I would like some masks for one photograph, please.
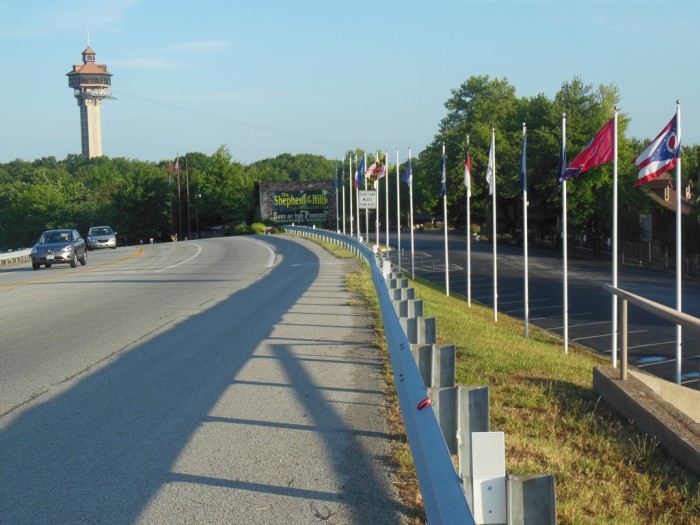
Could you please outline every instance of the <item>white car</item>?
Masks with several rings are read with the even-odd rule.
[[[89,250],[104,248],[108,248],[117,249],[116,233],[108,226],[94,226],[89,228],[87,239],[87,245]]]

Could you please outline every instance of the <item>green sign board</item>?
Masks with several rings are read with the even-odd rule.
[[[281,222],[289,221],[316,222],[324,222],[328,220],[329,211],[328,209],[329,199],[327,190],[308,190],[304,191],[272,192],[272,219]]]

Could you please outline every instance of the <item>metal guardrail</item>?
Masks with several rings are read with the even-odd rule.
[[[343,247],[366,261],[371,269],[372,277],[377,293],[398,397],[428,521],[431,525],[450,524],[475,525],[475,521],[432,406],[427,402],[428,393],[410,349],[410,344],[395,312],[383,274],[377,263],[374,252],[367,246],[347,235],[305,227],[285,226],[287,232],[328,241]]]
[[[0,266],[22,262],[30,260],[31,250],[29,249],[25,249],[12,252],[0,254]]]
[[[655,302],[632,293],[606,284],[602,288],[609,293],[617,296],[622,300],[621,309],[621,337],[622,353],[620,367],[620,380],[626,380],[628,376],[628,302],[660,318],[700,334],[700,319],[677,310]]]

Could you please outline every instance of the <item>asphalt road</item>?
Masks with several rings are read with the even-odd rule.
[[[1,524],[111,523],[127,524],[226,523],[265,524],[385,524],[402,523],[404,509],[397,503],[386,462],[390,443],[382,415],[384,399],[381,359],[369,344],[368,316],[353,305],[342,278],[357,262],[337,259],[311,242],[288,237],[266,236],[213,239],[90,252],[87,267],[56,266],[33,273],[29,264],[0,269],[0,520]]]
[[[586,346],[610,358],[612,353],[612,296],[602,290],[602,285],[612,283],[612,261],[578,256],[570,248],[568,260],[568,309],[569,341]],[[528,296],[529,322],[562,336],[564,331],[563,264],[560,253],[528,248],[529,291]],[[629,310],[629,362],[645,372],[676,382],[676,345],[675,326],[630,305]],[[524,260],[522,247],[499,244],[497,248],[497,311],[524,320],[525,306],[524,283]],[[675,273],[620,264],[618,268],[618,287],[675,309]],[[414,233],[414,263],[417,276],[446,286],[444,231],[424,231]],[[494,303],[493,282],[493,250],[491,242],[471,242],[471,281],[472,301],[491,307]],[[448,233],[450,293],[467,297],[467,264],[466,239],[462,233]],[[682,340],[682,385],[697,389],[700,367],[700,337],[684,329]],[[683,312],[700,318],[700,282],[684,277],[682,288]],[[410,231],[401,234],[402,267],[411,274]],[[396,248],[396,236],[394,231],[390,236],[390,244]],[[390,253],[392,261],[397,263],[398,255],[396,249]],[[618,359],[621,358],[621,339],[618,334]],[[385,243],[385,234],[380,231],[380,242]]]

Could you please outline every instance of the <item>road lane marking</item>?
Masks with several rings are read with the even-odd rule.
[[[21,286],[30,285],[57,279],[64,278],[67,276],[80,275],[73,272],[68,273],[56,272],[48,275],[44,275],[23,281],[5,284],[0,285],[0,289],[8,289],[17,286]],[[102,268],[129,260],[130,259],[140,256],[143,252],[143,248],[139,247],[132,253],[124,257],[96,265],[95,266],[83,267],[79,274],[88,273],[93,273]]]
[[[274,264],[276,256],[275,252],[270,247],[270,246],[265,243],[255,239],[252,239],[252,240],[268,250],[268,259],[266,264],[265,265],[266,268],[271,268]]]
[[[190,257],[184,260],[166,267],[154,271],[157,273],[171,269],[188,262],[197,257],[201,254],[202,250],[201,245],[194,243],[188,243],[189,245],[193,245],[197,247],[197,251]]]

